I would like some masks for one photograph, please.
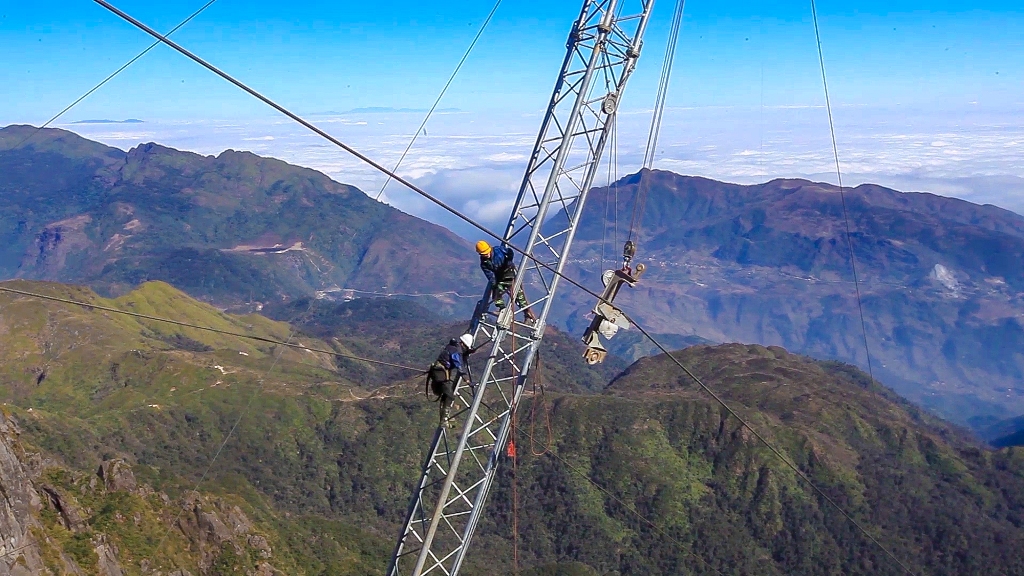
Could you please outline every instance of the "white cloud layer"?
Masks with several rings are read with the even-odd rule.
[[[1024,212],[1024,109],[982,110],[970,103],[957,110],[876,109],[851,107],[835,109],[838,150],[845,184],[876,183],[908,191],[927,191]],[[773,108],[683,108],[666,110],[655,166],[677,172],[742,183],[762,182],[776,177],[807,177],[835,183],[835,165],[826,112],[823,107],[777,107]],[[510,115],[506,117],[463,113],[436,113],[403,162],[398,173],[497,231],[505,224],[536,135],[540,115]],[[354,185],[375,197],[386,179],[380,173],[291,121],[273,118],[254,122],[148,122],[126,130],[124,126],[100,124],[65,126],[87,137],[124,149],[149,141],[204,154],[216,154],[226,149],[243,149],[321,170],[340,181]],[[394,167],[422,118],[420,113],[352,113],[315,117],[316,124],[386,166]],[[619,120],[618,175],[634,172],[640,165],[647,138],[649,113],[623,113]],[[461,234],[476,237],[471,229],[393,181],[380,198],[403,210],[449,226]],[[595,182],[603,185],[608,173],[604,166]]]

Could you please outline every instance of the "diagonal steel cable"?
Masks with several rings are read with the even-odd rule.
[[[838,152],[836,135],[828,87],[815,0],[810,0],[814,28],[829,125],[837,177],[845,226],[845,234],[850,254],[852,272],[863,338],[869,375],[874,382],[871,355],[868,340],[864,310],[856,259],[853,248],[851,229]]]
[[[397,172],[401,166],[412,147],[418,138],[421,132],[423,132],[427,123],[459,72],[482,35],[501,4],[502,0],[497,0],[464,54],[435,100],[406,147],[392,171]],[[393,178],[389,175],[380,190],[374,198],[378,201]]]
[[[61,117],[73,108],[141,58],[161,43],[158,39],[119,68],[109,75],[96,85],[37,128],[28,136],[9,150],[14,150],[23,146],[41,131]],[[165,36],[170,36],[198,16],[218,0],[210,0],[168,32]]]
[[[794,463],[743,418],[700,378],[675,357],[672,353],[659,342],[645,329],[624,313],[627,319],[668,358],[744,427],[745,427],[780,460],[829,504],[839,512],[872,542],[908,574],[915,574],[893,553],[820,488]]]
[[[250,394],[249,399],[225,437],[218,447],[213,457],[201,476],[192,489],[189,497],[184,498],[181,506],[175,518],[169,525],[169,529],[162,537],[154,549],[154,556],[161,548],[186,510],[190,499],[196,496],[200,487],[204,482],[239,425],[251,407],[256,398],[262,393],[266,380],[277,365],[283,355],[284,348],[282,347],[270,366],[259,380],[255,390]],[[296,330],[292,328],[285,342],[289,342],[296,334]]]

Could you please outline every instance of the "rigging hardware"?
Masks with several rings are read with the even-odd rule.
[[[624,248],[624,263],[621,269],[605,271],[602,276],[604,290],[599,301],[592,310],[594,317],[581,340],[588,346],[582,355],[586,362],[591,365],[603,362],[607,354],[607,350],[599,337],[610,339],[621,329],[629,329],[630,323],[623,311],[613,305],[614,300],[623,285],[635,286],[646,268],[644,263],[637,264],[635,271],[629,266],[629,262],[635,254],[635,244],[631,241],[627,241]]]

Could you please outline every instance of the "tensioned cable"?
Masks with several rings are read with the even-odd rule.
[[[495,240],[504,243],[503,238],[453,207],[350,146],[263,95],[182,47],[126,13],[110,4],[107,0],[94,0],[94,1],[153,37],[157,38],[165,44],[291,119],[344,150],[375,169],[385,174],[472,227]],[[601,300],[600,296],[574,279],[566,276],[545,262],[539,260],[513,244],[507,244],[513,251],[531,260],[539,266],[563,279],[592,296]]]
[[[302,345],[260,336],[236,332],[155,316],[120,309],[86,302],[0,286],[0,291],[41,299],[53,301],[130,316],[138,318],[202,330],[214,333],[246,339],[303,350],[311,352],[327,354],[341,358],[360,361],[418,372],[423,372],[422,368],[416,368],[394,363],[339,353],[335,351],[325,349],[313,348]]]
[[[685,0],[678,0],[676,6],[667,44],[653,113],[642,168],[647,170],[649,175],[656,153],[671,76],[685,5]],[[628,235],[627,241],[632,240],[635,232],[639,243],[639,234],[646,203],[649,177],[641,170],[639,183]]]
[[[496,0],[496,2],[446,83],[440,92],[406,147],[392,171],[397,172],[401,166],[404,160],[420,134],[424,129],[431,116],[466,61],[491,20],[498,9],[502,0]],[[374,199],[379,201],[379,199],[392,179],[390,174]]]
[[[487,235],[499,241],[504,241],[501,237],[437,198],[346,144],[247,86],[139,21],[103,0],[93,0],[97,3],[206,68],[263,102],[378,170],[393,177],[392,178],[451,214]],[[572,278],[566,276],[549,265],[535,258],[517,246],[509,244],[510,248],[573,285],[599,300],[604,301],[602,297]],[[822,495],[872,541],[882,549],[909,573],[913,574],[893,555],[836,503],[825,495],[806,475],[799,475],[803,479]],[[770,444],[743,420],[736,418],[752,432],[788,465],[795,468],[794,464],[781,457],[781,452]],[[729,408],[700,380],[670,355],[674,362],[731,412]],[[649,333],[627,316],[630,321],[657,347],[667,355],[667,349],[656,340]]]
[[[597,274],[603,274],[606,255],[606,248],[609,224],[609,209],[614,215],[613,246],[617,246],[618,204],[617,181],[617,164],[618,160],[617,151],[618,144],[616,136],[617,112],[609,115],[607,122],[609,127],[611,144],[608,153],[604,216],[602,227],[601,262]],[[614,195],[614,204],[611,202]]]
[[[860,320],[862,331],[869,375],[874,382],[872,363],[866,328],[866,323],[855,254],[854,255],[851,230],[840,166],[835,129],[828,88],[815,0],[810,0],[814,28],[823,86],[837,177],[845,225],[846,238],[849,251]]]
[[[42,130],[65,114],[82,101],[95,92],[161,43],[158,39],[133,58],[109,75],[91,89],[78,98],[37,128],[19,143],[9,150],[14,150],[21,147]],[[210,0],[168,32],[165,36],[169,36],[198,16],[218,0]]]
[[[6,557],[17,553],[39,543],[30,534],[27,539],[32,541],[12,550],[0,554],[0,558]]]
[[[612,181],[613,197],[614,207],[613,244],[618,250],[619,218],[619,198],[618,175],[619,149],[618,138],[617,113],[613,118],[613,123],[611,127],[612,153],[614,157],[612,164],[614,170]],[[603,270],[599,271],[603,274]]]
[[[492,232],[434,196],[345,143],[231,76],[123,11],[112,5],[106,0],[93,0],[98,4],[150,35],[259,100],[342,149],[442,208],[446,211],[502,243],[503,238]],[[525,252],[513,246],[514,250],[520,253]],[[554,269],[545,265],[550,270]]]

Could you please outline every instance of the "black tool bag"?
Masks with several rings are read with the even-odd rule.
[[[446,383],[450,382],[449,371],[440,361],[435,361],[428,370],[425,385],[425,393],[429,396],[431,391],[436,396],[435,400],[441,397],[446,391]]]

